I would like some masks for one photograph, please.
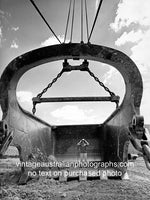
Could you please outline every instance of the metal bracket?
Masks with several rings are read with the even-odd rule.
[[[77,65],[73,66],[68,63],[67,59],[65,59],[63,63],[63,72],[69,72],[73,70],[87,71],[88,69],[89,62],[86,60],[85,59],[81,65]]]
[[[132,122],[129,128],[131,133],[137,137],[137,139],[140,139],[140,141],[143,137],[145,132],[144,123],[144,117],[140,115],[134,115],[132,119]]]

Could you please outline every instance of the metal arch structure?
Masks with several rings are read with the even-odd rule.
[[[0,81],[0,102],[3,114],[3,117],[1,123],[1,142],[0,146],[1,154],[6,150],[12,140],[13,145],[17,147],[19,151],[20,161],[25,162],[34,159],[36,162],[42,154],[42,159],[47,159],[52,156],[57,160],[74,160],[78,158],[79,154],[77,144],[80,140],[84,139],[90,144],[87,148],[88,159],[92,161],[92,160],[108,162],[108,161],[117,162],[126,162],[128,159],[128,145],[131,136],[134,141],[134,138],[142,139],[144,134],[143,122],[139,116],[140,114],[140,106],[143,90],[142,79],[139,70],[131,59],[123,53],[117,50],[110,48],[91,44],[77,43],[69,43],[50,46],[37,49],[24,54],[16,58],[7,66],[2,75]],[[17,84],[24,73],[29,70],[42,64],[63,59],[83,59],[96,61],[108,64],[116,68],[121,74],[125,82],[126,90],[124,98],[121,104],[102,124],[76,125],[69,125],[57,126],[49,124],[21,108],[21,107],[17,101],[16,92]],[[29,168],[26,167],[22,167],[22,175],[20,179],[20,183],[26,182]],[[124,176],[127,167],[118,168]],[[139,122],[135,122],[138,118]]]
[[[37,49],[20,56],[12,61],[7,67],[4,72],[1,78],[0,86],[1,92],[1,101],[2,109],[5,115],[8,110],[8,106],[7,102],[9,98],[9,92],[14,90],[13,95],[15,98],[16,103],[17,101],[16,94],[16,90],[17,84],[22,75],[31,68],[36,67],[42,64],[58,60],[69,59],[84,59],[93,60],[104,63],[108,64],[114,67],[120,72],[123,77],[126,87],[126,91],[124,99],[121,107],[126,105],[128,101],[132,102],[138,114],[141,101],[143,89],[142,80],[140,73],[136,66],[130,58],[121,52],[107,47],[89,44],[74,44],[70,43],[72,44],[68,44],[56,45]]]

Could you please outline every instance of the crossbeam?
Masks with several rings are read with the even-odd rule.
[[[107,101],[116,102],[114,103],[119,102],[119,96],[103,96],[99,97],[95,96],[93,97],[59,97],[43,98],[35,97],[32,99],[35,104],[40,103],[56,102],[81,102],[85,101],[83,102],[89,101],[87,102],[92,101]]]

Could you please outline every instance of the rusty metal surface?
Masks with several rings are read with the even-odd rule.
[[[2,109],[4,111],[8,109],[7,99],[9,90],[15,90],[18,82],[21,76],[27,71],[32,68],[45,63],[58,60],[65,59],[84,59],[93,60],[105,63],[115,67],[119,71],[123,77],[126,85],[126,92],[123,104],[127,104],[127,100],[133,101],[133,104],[137,110],[140,105],[142,95],[142,91],[143,87],[140,73],[136,66],[130,58],[121,52],[110,48],[96,45],[89,44],[63,44],[59,45],[55,45],[34,50],[23,55],[15,59],[8,65],[3,74],[1,78],[0,89]],[[16,97],[15,95],[14,93],[14,97]]]
[[[1,77],[0,82],[0,102],[3,113],[3,119],[8,123],[9,130],[13,132],[13,144],[18,148],[21,161],[29,161],[31,157],[35,155],[37,151],[40,152],[47,158],[52,155],[57,158],[61,157],[65,159],[68,155],[75,156],[77,154],[77,150],[75,146],[76,143],[83,139],[87,140],[91,146],[89,145],[89,155],[94,158],[94,154],[100,159],[104,161],[125,161],[127,160],[128,132],[127,128],[132,121],[133,116],[140,114],[139,111],[142,95],[143,88],[141,76],[136,66],[130,58],[121,52],[107,47],[90,44],[76,44],[72,43],[70,44],[63,44],[45,47],[31,51],[14,59],[6,68]],[[16,88],[19,80],[24,73],[30,69],[42,64],[53,61],[61,60],[64,59],[84,59],[97,61],[108,64],[116,68],[121,74],[124,80],[126,88],[126,92],[122,103],[110,116],[102,125],[85,125],[63,126],[59,126],[57,127],[47,123],[21,108],[17,101],[16,94]],[[126,171],[126,168],[121,170]]]
[[[33,100],[35,103],[50,102],[74,102],[91,101],[89,102],[94,101],[110,101],[112,102],[119,101],[119,96],[110,97],[108,96],[99,97],[93,96],[95,97],[55,97],[43,98],[39,98],[37,97],[33,98]]]

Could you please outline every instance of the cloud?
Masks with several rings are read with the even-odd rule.
[[[106,84],[108,84],[112,76],[116,74],[116,72],[117,72],[115,68],[111,67],[109,67],[109,70],[105,73],[103,77],[104,79],[103,83]]]
[[[96,119],[97,118],[93,115],[93,110],[91,109],[86,110],[88,109],[86,109],[84,110],[80,108],[76,105],[66,105],[51,112],[51,115],[56,118],[60,121],[69,121],[70,123],[74,122],[79,123],[91,123],[95,121]]]
[[[4,15],[4,11],[0,10],[0,15]]]
[[[12,27],[11,30],[16,31],[20,30],[19,29],[19,27]]]
[[[99,3],[100,0],[96,0],[95,5],[95,13],[97,11]]]
[[[47,46],[57,44],[59,44],[59,41],[55,38],[57,37],[51,36],[53,37],[50,37],[43,42],[42,41],[41,46]],[[64,37],[62,36],[58,36],[59,40],[63,43],[64,41]],[[70,41],[68,40],[66,40],[66,43]]]
[[[18,91],[17,94],[17,98],[19,102],[23,103],[27,102],[25,103],[29,103],[32,102],[32,98],[33,96],[32,92],[26,91]]]
[[[11,46],[11,48],[18,48],[18,46],[15,41],[14,39],[13,41],[14,35],[13,31],[15,31],[15,32],[19,30],[19,27],[14,27],[10,22],[10,20],[11,14],[7,12],[5,12],[1,10],[0,11],[0,47],[2,47],[2,43],[7,42],[5,41],[9,39],[9,42],[12,43]],[[10,34],[12,35],[8,38],[5,38],[3,37],[7,35],[7,32],[9,36]]]
[[[149,13],[150,7],[150,1],[148,0],[143,1],[139,0],[122,0],[118,5],[116,16],[114,22],[109,26],[117,33],[119,33],[125,29],[123,28],[127,28],[129,32],[124,32],[115,42],[116,45],[119,46],[123,45],[129,42],[132,44],[130,58],[135,62],[139,69],[142,75],[144,85],[144,89],[141,107],[141,112],[144,116],[145,120],[146,123],[150,123],[150,119],[149,115],[148,110],[150,110],[149,97],[150,99],[150,65],[149,60],[150,38],[150,11]]]
[[[15,40],[13,40],[11,45],[10,48],[18,49],[19,47]]]
[[[120,46],[126,44],[128,42],[136,43],[140,41],[141,40],[142,40],[144,34],[143,34],[141,30],[135,31],[133,30],[129,32],[130,33],[125,32],[115,41],[115,45],[118,46]]]
[[[2,46],[3,34],[2,30],[3,28],[2,23],[4,16],[4,11],[0,10],[0,48]]]
[[[140,1],[142,0],[122,0],[121,3],[118,4],[118,8],[116,12],[116,17],[114,22],[110,25],[112,29],[116,32],[118,32],[121,28],[125,27],[129,27],[132,24],[138,24],[144,26],[149,26],[150,24],[150,11],[149,13],[150,7],[150,1],[148,0]]]
[[[146,73],[150,73],[150,64],[149,60],[150,54],[149,55],[150,43],[150,29],[144,33],[142,38],[143,39],[139,41],[138,44],[137,44],[131,48],[132,53],[131,57],[139,67],[140,70],[143,75]]]
[[[123,28],[127,27],[131,29],[134,29],[129,32],[124,32],[115,42],[116,45],[119,46],[126,44],[127,42],[136,43],[131,49],[131,57],[137,65],[143,75],[149,71],[148,69],[150,66],[149,62],[149,58],[150,38],[150,11],[149,13],[150,7],[150,1],[146,0],[143,3],[139,0],[123,0],[122,2],[118,4],[118,8],[116,14],[117,14],[115,20],[113,21],[115,22],[110,25],[113,30],[117,32]],[[135,26],[128,27],[132,24],[137,25],[138,25],[138,28]],[[134,30],[136,27],[136,31]]]
[[[2,36],[3,38],[2,31],[2,27],[0,27],[0,48],[2,44]]]
[[[23,108],[28,111],[31,112],[32,110],[33,104],[32,103],[33,93],[29,91],[17,91],[17,99],[22,108]]]

